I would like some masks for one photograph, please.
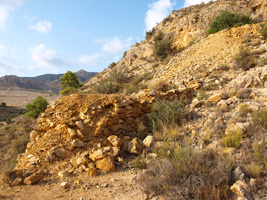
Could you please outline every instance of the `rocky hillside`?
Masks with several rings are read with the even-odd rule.
[[[30,185],[40,181],[58,181],[58,186],[68,191],[74,191],[77,184],[83,184],[69,179],[83,174],[90,177],[90,181],[95,176],[118,170],[126,170],[133,167],[144,169],[135,178],[145,194],[143,199],[215,199],[264,199],[267,195],[267,155],[266,151],[267,143],[267,91],[266,87],[267,75],[267,27],[266,23],[267,3],[263,0],[244,0],[236,1],[220,0],[175,11],[148,33],[146,40],[132,47],[118,63],[111,64],[109,68],[95,76],[82,87],[82,94],[74,94],[54,101],[38,119],[24,153],[18,155],[16,168],[5,175],[10,186],[25,184]],[[254,23],[226,29],[214,34],[206,35],[209,25],[222,10],[251,15]],[[163,55],[154,51],[159,41],[165,41],[170,47]],[[97,92],[102,94],[83,94]],[[122,94],[104,94],[115,92]]]
[[[6,90],[10,88],[22,89],[40,91],[52,91],[57,92],[61,89],[60,84],[60,77],[64,75],[62,74],[44,74],[46,75],[42,75],[34,77],[19,77],[11,75],[9,76],[5,76],[0,78],[0,90]],[[82,83],[88,80],[97,74],[97,73],[93,72],[89,72],[82,70],[79,71],[75,73],[77,76],[80,82]]]
[[[144,76],[148,74],[150,78],[142,80],[145,85],[152,86],[161,81],[166,81],[176,85],[187,79],[196,78],[201,78],[201,72],[208,72],[215,68],[225,64],[231,66],[231,61],[239,49],[242,44],[244,37],[252,37],[260,34],[256,31],[258,26],[247,26],[235,29],[225,30],[217,34],[207,36],[207,31],[210,24],[219,13],[224,10],[232,12],[250,15],[254,21],[266,21],[267,16],[266,11],[267,3],[262,0],[249,0],[235,1],[222,0],[203,4],[193,6],[176,11],[171,14],[154,28],[147,37],[147,39],[140,43],[133,46],[119,62],[111,66],[86,83],[84,90],[91,91],[94,84],[102,83],[116,71],[124,73],[128,82],[134,80],[134,78]],[[172,52],[163,60],[154,54],[154,49],[155,43],[160,38],[171,42]],[[265,47],[263,43],[262,50],[263,52]]]

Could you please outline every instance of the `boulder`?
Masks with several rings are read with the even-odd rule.
[[[96,166],[97,168],[102,170],[103,171],[111,172],[115,171],[115,163],[114,158],[113,156],[109,156],[101,160],[96,162]]]

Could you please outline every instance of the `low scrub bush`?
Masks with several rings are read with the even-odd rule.
[[[251,68],[255,67],[257,63],[255,58],[251,51],[249,49],[245,48],[241,48],[239,52],[234,58],[234,68],[237,69],[249,70]]]
[[[167,56],[171,51],[171,41],[170,41],[166,39],[162,40],[155,41],[154,48],[154,52],[153,50],[154,55],[160,57],[161,59],[165,59]]]
[[[162,130],[164,124],[172,125],[177,124],[181,124],[182,120],[184,116],[184,107],[182,103],[177,101],[172,101],[174,102],[157,102],[153,104],[152,108],[152,112],[148,114],[147,115],[149,126],[151,129],[158,130]]]
[[[263,24],[262,23],[262,27],[261,34],[264,40],[266,40],[267,38],[267,23]]]
[[[212,34],[227,28],[242,26],[242,25],[249,24],[252,22],[250,17],[248,16],[235,13],[232,13],[228,11],[222,11],[214,20],[210,25],[210,29],[209,27],[207,34]]]
[[[5,102],[1,102],[1,106],[4,107],[6,107],[6,103]]]
[[[265,110],[261,110],[253,112],[252,113],[251,118],[252,116],[252,121],[257,125],[263,127],[261,128],[267,129],[267,111]]]
[[[148,40],[152,38],[152,37],[155,33],[155,29],[154,28],[151,30],[146,32],[146,39]]]
[[[222,157],[214,152],[195,150],[189,147],[181,147],[175,149],[173,152],[169,151],[164,158],[162,158],[156,162],[147,165],[147,176],[141,177],[141,181],[143,184],[146,191],[158,194],[165,194],[167,199],[228,199],[230,194],[229,187],[231,184],[231,172],[233,165],[231,161]]]
[[[239,107],[239,115],[242,117],[246,117],[248,113],[251,113],[252,112],[251,108],[250,110],[247,104],[241,104]]]
[[[226,147],[237,147],[235,148],[239,147],[241,140],[242,142],[243,136],[243,132],[237,129],[235,130],[234,130],[228,134],[226,136],[223,140],[223,145]]]
[[[140,156],[138,157],[131,162],[131,166],[138,169],[145,169],[146,168],[146,164],[145,160],[141,157]]]
[[[26,110],[28,110],[28,113],[27,111],[26,116],[30,117],[37,118],[40,113],[45,111],[47,107],[48,103],[46,99],[40,96],[38,96],[38,97],[34,99],[32,103],[26,105]]]

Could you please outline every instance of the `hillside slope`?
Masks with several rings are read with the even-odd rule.
[[[99,83],[111,76],[114,71],[121,72],[130,81],[137,77],[148,74],[157,78],[152,81],[142,81],[149,86],[153,85],[155,81],[168,80],[176,84],[183,81],[182,78],[186,78],[185,75],[189,77],[193,75],[196,77],[195,71],[203,71],[203,66],[207,71],[212,67],[217,67],[223,64],[230,64],[232,59],[237,52],[241,45],[243,36],[248,34],[251,35],[259,34],[254,32],[255,27],[245,27],[241,30],[237,29],[230,30],[226,30],[221,33],[211,35],[206,38],[206,34],[210,24],[214,19],[222,10],[251,15],[252,19],[256,21],[264,21],[267,17],[266,11],[267,7],[267,3],[263,0],[249,0],[233,1],[222,0],[203,4],[193,6],[172,12],[167,18],[157,25],[154,29],[153,35],[142,42],[133,46],[119,62],[114,66],[110,67],[102,72],[85,84],[84,90],[87,91],[93,90],[91,86]],[[163,35],[163,40],[170,40],[173,53],[163,60],[154,55],[154,46],[159,34]],[[184,76],[178,76],[182,71]]]

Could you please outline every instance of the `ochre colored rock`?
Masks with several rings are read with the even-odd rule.
[[[143,145],[146,147],[151,147],[154,142],[154,137],[150,135],[148,135],[143,141]]]
[[[19,177],[18,177],[13,181],[12,186],[15,186],[19,185],[23,183],[23,179]]]
[[[119,138],[119,137],[115,135],[112,135],[108,137],[107,140],[115,147],[121,147],[123,143],[123,140]]]
[[[38,173],[35,173],[30,176],[26,178],[25,177],[24,183],[28,185],[34,184],[35,183],[43,179],[43,174],[36,172]]]
[[[109,156],[101,160],[96,162],[96,166],[97,168],[102,170],[103,171],[111,172],[115,171],[115,165],[114,158],[113,156]]]
[[[98,150],[93,152],[89,157],[92,161],[95,161],[100,160],[106,157],[107,156],[107,152],[102,149],[98,149]]]
[[[210,101],[208,102],[217,103],[221,100],[221,94],[215,94],[211,96],[206,100]]]

